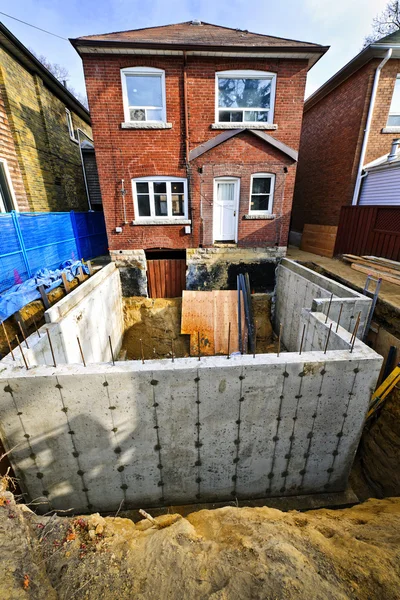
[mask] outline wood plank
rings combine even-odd
[[[351,266],[351,268],[357,271],[365,273],[372,276],[376,278],[380,278],[383,280],[394,284],[400,286],[400,277],[396,277],[388,274],[381,271],[370,269],[364,265],[360,265],[353,263]]]
[[[214,355],[214,311],[213,292],[193,291],[188,291],[184,290],[182,296],[181,334],[191,334],[190,353],[194,356],[198,356],[197,332],[200,332],[201,340],[201,354]]]
[[[388,266],[392,266],[392,268],[396,268],[400,269],[400,261],[390,260],[383,257],[370,256],[366,255],[367,256],[362,256],[363,259],[367,259],[371,261],[379,261],[383,263],[381,264],[387,264]]]
[[[377,269],[400,277],[400,270],[393,269],[387,266],[381,265],[380,263],[367,260],[360,257],[346,258],[342,257],[348,262],[359,264],[363,265],[371,269]]]
[[[333,257],[335,246],[338,227],[319,225],[305,224],[303,231],[301,245],[301,250],[312,252],[329,257]]]
[[[336,234],[337,232],[337,226],[329,226],[314,224],[305,224],[304,227],[303,231],[307,232],[328,233]]]

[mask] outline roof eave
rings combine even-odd
[[[72,110],[82,118],[87,124],[91,124],[90,114],[87,108],[81,104],[77,98],[26,48],[1,22],[0,25],[0,38],[3,37],[2,41],[6,50],[12,54],[15,58],[30,70],[38,73],[48,87],[55,95],[63,100],[68,108]]]

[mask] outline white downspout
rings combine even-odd
[[[390,58],[392,54],[392,48],[389,48],[384,58],[378,66],[375,73],[371,95],[367,119],[365,128],[358,169],[352,202],[353,206],[357,205],[361,184],[361,176],[365,158],[373,114],[381,71],[385,64]]]

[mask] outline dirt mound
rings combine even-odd
[[[0,597],[5,600],[12,598],[118,600],[171,598],[175,600],[302,599],[369,599],[373,598],[398,599],[400,586],[400,499],[372,500],[351,509],[285,513],[271,508],[224,508],[213,511],[203,510],[184,518],[178,515],[166,515],[156,518],[156,525],[147,519],[135,524],[131,520],[96,515],[70,518],[54,516],[38,517],[25,508],[15,504],[10,494],[2,494],[0,505],[0,557],[2,569],[0,584]]]
[[[388,397],[378,417],[364,430],[360,450],[361,465],[370,487],[373,491],[373,495],[385,496],[400,495],[400,472],[399,468],[400,460],[400,390],[395,388]]]

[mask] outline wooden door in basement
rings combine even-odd
[[[173,298],[182,296],[182,291],[186,289],[186,260],[175,258],[163,258],[161,259],[147,259],[147,268],[148,292],[150,298]]]

